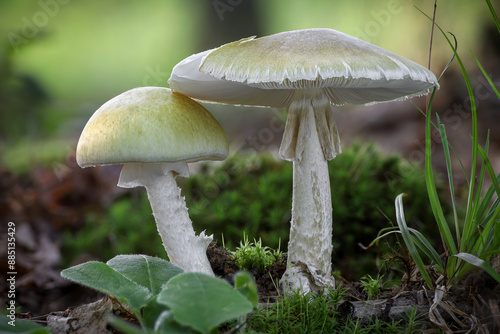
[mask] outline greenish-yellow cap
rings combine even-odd
[[[228,141],[223,129],[214,117],[203,106],[182,94],[173,92],[169,88],[155,87],[142,87],[129,90],[119,95],[102,105],[89,120],[82,133],[77,146],[76,158],[79,165],[85,167],[99,165],[118,164],[135,162],[142,163],[174,162],[181,161],[192,162],[202,160],[222,160],[226,158],[228,153]]]
[[[398,100],[429,93],[435,87],[439,86],[435,75],[424,67],[394,53],[354,37],[332,29],[306,29],[279,33],[259,38],[247,38],[224,45],[218,48],[190,56],[175,66],[169,80],[170,86],[173,90],[197,99],[222,103],[283,107],[289,107],[295,90],[322,89],[332,103],[338,105],[349,103],[366,104]]]
[[[401,56],[359,39],[331,29],[306,29],[284,32],[259,38],[247,38],[221,46],[208,54],[202,62],[200,70],[217,78],[243,83],[263,88],[292,88],[349,87],[366,88],[390,86],[390,80],[401,81],[406,78],[410,81],[425,83],[424,88],[437,84],[434,74],[425,68]]]

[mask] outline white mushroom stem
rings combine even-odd
[[[282,279],[282,284],[285,290],[296,290],[300,288],[302,292],[316,291],[333,284],[331,279],[332,231],[332,210],[331,195],[327,159],[331,159],[340,152],[340,143],[337,130],[329,101],[320,89],[315,90],[300,90],[295,93],[290,107],[285,131],[280,149],[280,154],[282,158],[293,161],[293,193],[290,238],[288,246],[288,268]]]
[[[188,272],[201,272],[210,275],[214,275],[206,254],[207,247],[214,237],[205,235],[204,230],[199,236],[195,235],[184,198],[175,180],[177,174],[185,177],[190,176],[186,162],[178,162],[176,163],[128,163],[123,166],[118,184],[119,187],[131,188],[143,185],[146,189],[159,234],[171,263]]]

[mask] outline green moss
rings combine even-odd
[[[376,275],[379,271],[377,261],[384,254],[393,251],[383,242],[376,248],[364,250],[358,244],[368,245],[376,236],[379,230],[390,225],[389,219],[395,220],[394,198],[403,191],[409,195],[405,200],[405,213],[409,224],[427,235],[436,246],[441,242],[433,224],[434,220],[428,202],[423,170],[419,166],[413,165],[395,155],[385,156],[372,145],[358,144],[349,147],[340,155],[329,163],[333,208],[333,268],[340,271],[345,278],[354,281],[367,274]],[[281,248],[284,253],[288,242],[292,192],[292,164],[279,160],[268,154],[254,155],[244,155],[236,154],[220,164],[208,163],[201,165],[200,170],[189,177],[178,179],[187,203],[195,231],[199,233],[204,230],[222,245],[222,234],[227,248],[232,249],[239,245],[244,230],[250,239],[256,238],[272,249],[277,249],[281,239]],[[140,191],[140,200],[125,197],[113,204],[106,215],[89,217],[86,226],[75,235],[67,235],[66,240],[67,249],[73,254],[80,252],[94,252],[105,260],[117,254],[140,253],[165,257],[145,191]]]
[[[231,257],[239,269],[243,270],[258,269],[263,269],[276,262],[281,260],[282,254],[279,249],[273,250],[267,246],[262,246],[262,239],[256,240],[255,238],[253,242],[249,242],[248,237],[243,233],[243,241],[240,241],[240,246],[236,248],[236,252],[232,252]]]
[[[379,230],[392,224],[388,219],[395,220],[394,198],[402,192],[408,193],[406,214],[409,224],[432,235],[434,241],[439,242],[439,237],[432,227],[423,222],[432,222],[432,213],[428,204],[424,173],[421,167],[410,163],[396,155],[384,155],[376,149],[374,145],[356,143],[329,162],[330,181],[332,192],[333,216],[333,238],[334,252],[332,261],[335,269],[339,269],[347,279],[358,279],[366,273],[377,274],[376,260],[382,253],[390,251],[382,242],[377,249],[363,250],[358,244],[368,245],[376,236]],[[277,248],[281,238],[284,253],[288,242],[292,191],[292,163],[274,159],[269,153],[260,155],[235,155],[229,158],[222,164],[215,167],[209,164],[203,166],[200,173],[182,181],[182,188],[185,195],[190,215],[197,231],[206,230],[217,237],[223,233],[226,244],[229,248],[239,244],[242,231],[246,231],[250,237],[258,236],[262,242],[272,248]]]

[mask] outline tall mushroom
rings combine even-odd
[[[165,88],[155,87],[141,87],[124,92],[102,105],[89,120],[84,129],[78,142],[76,155],[77,163],[82,167],[99,165],[124,164],[117,186],[128,188],[142,186],[146,189],[160,236],[170,261],[184,270],[214,275],[206,255],[206,250],[213,237],[202,232],[199,236],[195,235],[185,202],[175,181],[176,175],[189,176],[187,163],[203,160],[224,160],[228,153],[228,142],[223,129],[214,117],[202,106],[188,97]]]
[[[426,94],[438,84],[435,75],[425,68],[396,54],[346,34],[330,29],[308,29],[280,33],[260,38],[253,37],[226,44],[220,47],[190,56],[175,66],[169,81],[171,89],[197,99],[229,104],[253,105],[288,108],[288,116],[279,153],[282,159],[293,161],[293,202],[288,256],[289,266],[281,282],[285,289],[317,290],[326,285],[331,285],[332,223],[332,207],[327,162],[341,152],[339,136],[332,112],[332,105],[361,104],[400,100],[413,96]]]

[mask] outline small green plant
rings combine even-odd
[[[313,294],[309,293],[305,294],[296,291],[280,299],[277,303],[266,308],[257,308],[249,319],[249,327],[257,332],[268,333],[316,333],[327,332],[339,325],[339,321],[335,316],[339,302],[346,296],[346,290],[342,289],[331,289],[321,294]]]
[[[61,275],[65,278],[110,295],[126,303],[135,314],[142,328],[140,329],[115,317],[111,322],[114,326],[126,333],[215,333],[220,325],[233,319],[239,319],[252,311],[256,305],[257,295],[257,290],[252,278],[247,274],[242,272],[238,273],[235,288],[225,281],[200,273],[184,272],[167,261],[161,259],[143,255],[119,255],[105,263],[94,261],[88,262],[63,270]]]
[[[441,275],[445,285],[453,285],[457,283],[475,267],[479,267],[491,275],[494,279],[500,283],[500,275],[489,264],[490,257],[500,252],[500,174],[495,175],[488,157],[489,135],[486,139],[484,148],[479,144],[478,133],[477,108],[471,84],[466,70],[455,47],[444,31],[436,24],[454,52],[454,56],[459,64],[468,92],[470,100],[472,124],[472,160],[470,174],[463,170],[467,180],[468,192],[465,216],[461,222],[458,217],[452,170],[452,156],[450,152],[455,152],[447,138],[445,127],[437,115],[437,123],[435,127],[439,132],[444,151],[450,193],[453,212],[453,217],[449,220],[444,216],[442,203],[437,194],[435,178],[432,171],[431,150],[431,132],[432,128],[431,115],[431,108],[435,90],[431,96],[426,117],[426,128],[425,169],[428,197],[438,229],[441,235],[445,255],[440,255],[420,230],[407,227],[403,205],[403,193],[396,197],[396,210],[397,228],[389,228],[382,230],[376,240],[395,232],[400,233],[410,254],[426,283],[430,288],[436,286],[439,282],[434,282],[427,271],[424,263],[424,259],[430,260],[433,266]],[[500,100],[500,94],[489,77],[476,59],[478,65]],[[491,5],[490,9],[500,33],[500,23]],[[484,189],[488,172],[491,183],[488,189]],[[482,160],[482,164],[479,168],[478,155]],[[456,157],[462,166],[460,158]],[[485,1],[490,5],[489,0]]]
[[[415,334],[421,332],[421,323],[417,316],[416,312],[411,312],[406,321],[398,320],[383,321],[376,318],[365,324],[358,319],[352,318],[341,309],[342,301],[347,295],[347,290],[339,286],[336,290],[332,289],[325,291],[321,294],[316,294],[295,292],[279,299],[277,303],[266,307],[257,308],[248,319],[248,333],[305,333],[309,334],[324,333],[391,333],[398,334],[402,333]]]
[[[232,253],[232,259],[238,267],[240,269],[263,269],[275,262],[281,260],[283,254],[279,249],[273,250],[267,246],[263,246],[260,237],[258,241],[254,239],[254,242],[249,242],[248,237],[244,232],[243,237],[243,241],[240,241],[240,246],[236,248],[236,251]]]
[[[361,278],[361,285],[363,289],[367,295],[368,300],[372,300],[379,296],[381,292],[382,285],[381,281],[382,281],[383,276],[377,276],[377,278],[373,278],[368,274]]]

